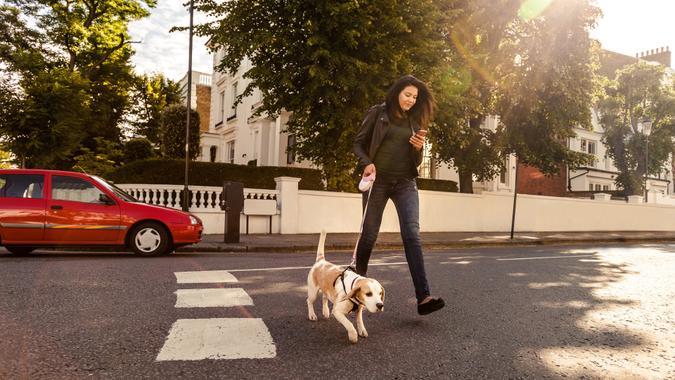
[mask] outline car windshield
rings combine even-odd
[[[140,202],[123,190],[101,178],[96,176],[90,176],[95,180],[102,185],[111,191],[120,198],[125,201],[132,202]]]

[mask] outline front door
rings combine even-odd
[[[51,197],[47,200],[45,234],[45,241],[55,244],[112,244],[117,241],[121,229],[119,204],[106,204],[100,196],[106,194],[91,181],[79,177],[63,175],[51,175]]]

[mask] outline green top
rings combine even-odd
[[[373,160],[378,174],[388,177],[399,178],[415,178],[415,173],[414,165],[411,159],[410,151],[411,147],[409,140],[412,134],[408,119],[392,121],[385,137],[378,149]]]

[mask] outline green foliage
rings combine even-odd
[[[187,123],[187,106],[180,104],[175,104],[166,108],[162,114],[161,119],[161,125],[162,153],[164,157],[171,158],[185,158],[185,134]],[[199,155],[199,127],[200,119],[197,111],[191,109],[190,116],[189,145],[189,157],[192,161]]]
[[[132,100],[131,119],[132,128],[131,132],[136,135],[144,137],[157,146],[161,146],[161,116],[163,111],[170,105],[181,102],[181,92],[179,84],[165,77],[161,74],[149,75],[144,75],[137,78],[134,83]]]
[[[14,154],[19,164],[25,167],[67,169],[73,164],[69,161],[80,147],[85,135],[87,112],[81,105],[87,105],[91,98],[86,94],[87,82],[77,73],[62,68],[35,75],[32,80],[21,79],[21,88],[3,86],[3,94],[0,98],[0,133],[3,137],[3,146]]]
[[[81,171],[95,175],[103,176],[110,172],[121,164],[123,157],[122,146],[118,142],[107,141],[101,137],[96,137],[95,142],[97,147],[95,151],[92,151],[87,148],[81,148],[81,154],[74,157],[75,164],[71,170],[76,171]]]
[[[518,59],[509,65],[504,65],[500,83],[501,93],[496,108],[506,133],[505,142],[509,150],[517,155],[520,163],[536,167],[546,174],[556,174],[563,163],[573,167],[588,164],[592,157],[572,151],[567,146],[567,138],[575,136],[574,127],[590,128],[592,99],[594,90],[592,46],[588,33],[598,15],[598,9],[589,5],[587,0],[558,0],[551,3],[541,17],[521,24],[519,35],[510,37],[506,42],[507,49],[514,51]]]
[[[298,188],[306,190],[324,190],[320,171],[313,169],[278,167],[255,167],[222,163],[198,162],[189,162],[189,172],[188,177],[190,185],[205,186],[222,186],[223,181],[231,181],[242,182],[247,188],[276,189],[275,177],[287,176],[301,178]],[[106,178],[117,183],[174,184],[179,185],[184,184],[184,168],[185,162],[181,160],[152,159],[150,160],[136,161],[125,165],[108,174]]]
[[[675,132],[675,81],[672,75],[667,75],[662,66],[639,62],[625,67],[618,71],[615,80],[606,82],[604,98],[597,104],[600,115],[600,124],[604,127],[603,143],[608,146],[607,154],[614,162],[620,173],[616,179],[617,187],[622,188],[627,195],[642,194],[643,188],[643,178],[646,172],[650,175],[661,173],[673,150],[672,138]],[[647,136],[641,131],[641,122],[648,119],[652,122],[651,134]],[[645,152],[649,141],[649,161],[646,166],[647,152]]]
[[[385,0],[359,1],[347,0],[318,2],[266,0],[253,2],[246,0],[221,1],[211,0],[196,0],[197,9],[221,18],[215,22],[197,27],[198,34],[209,36],[213,46],[226,48],[219,70],[236,72],[244,58],[250,60],[252,68],[243,75],[252,80],[240,97],[250,95],[255,87],[262,92],[263,101],[259,111],[275,116],[284,110],[292,113],[287,130],[297,138],[295,150],[300,159],[307,159],[322,168],[329,189],[346,189],[352,187],[350,173],[354,169],[355,158],[351,152],[353,138],[366,109],[381,102],[387,87],[402,75],[412,73],[424,80],[428,80],[433,69],[444,57],[443,40],[455,0],[402,2]]]
[[[127,30],[127,23],[149,15],[143,4],[153,8],[156,0],[74,0],[66,2],[47,0],[7,0],[0,7],[0,71],[2,78],[11,78],[10,95],[2,103],[19,111],[12,120],[0,118],[0,133],[7,142],[7,146],[23,165],[50,168],[68,168],[73,165],[73,156],[97,151],[97,141],[119,141],[121,135],[119,125],[129,105],[128,92],[133,80],[130,63],[132,51]]]
[[[566,149],[566,137],[573,136],[573,126],[586,126],[590,124],[589,95],[593,89],[593,64],[592,47],[588,32],[599,12],[585,0],[555,0],[537,3],[514,0],[476,0],[460,3],[460,15],[451,27],[448,41],[450,58],[444,65],[439,67],[434,84],[439,105],[436,122],[431,128],[430,138],[433,144],[433,151],[441,161],[450,163],[457,168],[460,178],[460,192],[472,192],[472,179],[484,180],[492,178],[503,168],[506,155],[516,152],[520,161],[550,174],[556,174],[560,164],[575,164],[583,162],[587,158]],[[484,121],[488,115],[500,115],[500,126],[495,130],[485,128]]]
[[[151,143],[148,139],[144,138],[135,138],[126,142],[123,147],[123,152],[124,162],[130,162],[152,158],[155,154],[154,150]]]
[[[12,167],[11,161],[12,161],[10,153],[6,151],[0,150],[0,169],[7,169]]]

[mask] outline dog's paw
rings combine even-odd
[[[326,318],[326,320],[330,318],[330,312],[324,312],[322,315],[325,320]]]
[[[349,334],[349,339],[350,343],[355,344],[358,342],[358,337],[356,333],[356,332]]]
[[[358,330],[358,335],[362,337],[366,338],[368,337],[368,333],[365,328]]]
[[[309,314],[308,317],[309,320],[313,321],[317,321],[318,319],[316,315],[317,314]]]

